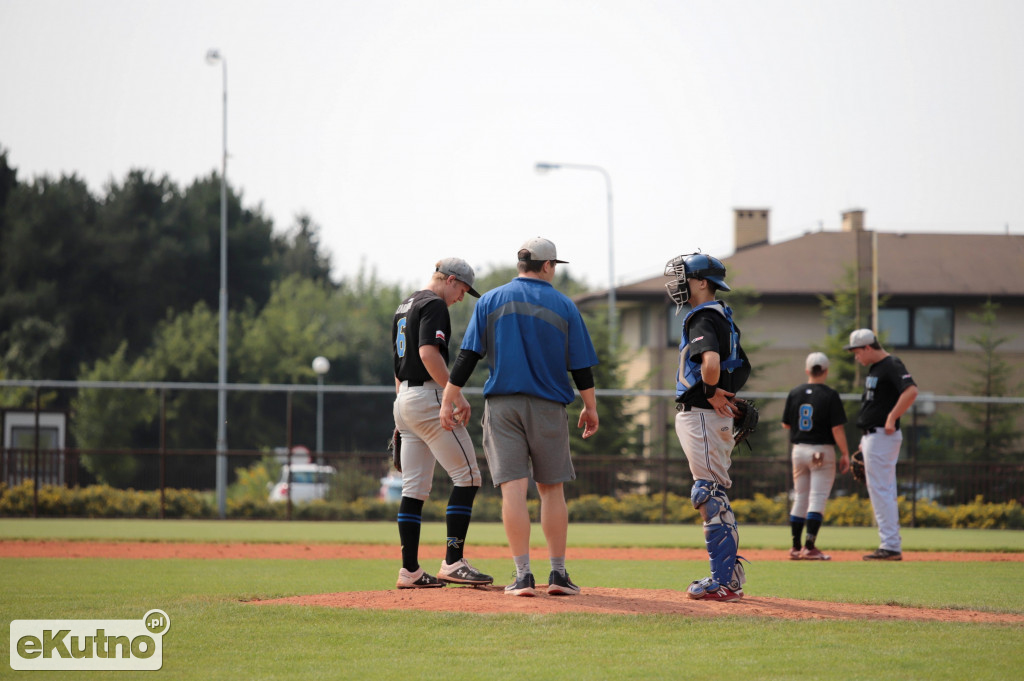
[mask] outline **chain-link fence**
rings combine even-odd
[[[22,390],[22,405],[4,410],[4,439],[0,457],[0,480],[12,486],[24,480],[74,487],[103,482],[117,488],[211,490],[216,484],[216,459],[226,458],[229,484],[244,470],[270,456],[283,462],[288,452],[310,452],[296,457],[335,466],[343,478],[359,479],[361,489],[373,488],[392,471],[386,442],[392,428],[393,386],[228,385],[229,449],[196,446],[197,442],[215,443],[214,384],[29,381],[0,381],[0,390]],[[1006,419],[1007,407],[1018,413],[1024,399],[922,395],[902,420],[904,443],[896,473],[901,492],[910,500],[930,500],[945,505],[968,503],[980,495],[989,502],[1024,501],[1024,457],[1015,419]],[[613,400],[625,400],[638,424],[635,449],[614,453],[573,453],[578,480],[566,486],[566,496],[642,494],[687,496],[693,481],[673,429],[672,395],[663,391],[598,391],[599,412]],[[742,444],[733,454],[731,499],[789,495],[792,485],[787,436],[779,424],[786,393],[749,393],[761,409],[761,422],[749,448]],[[44,434],[44,419],[31,417],[55,412],[46,405],[63,405],[67,423],[65,439],[57,445]],[[470,426],[486,481],[490,479],[480,442],[479,417],[483,410],[480,389],[466,389],[475,413]],[[867,492],[848,475],[837,475],[832,496]],[[860,395],[844,395],[853,422]],[[849,450],[857,448],[858,432],[848,423]],[[447,478],[438,466],[435,489],[443,489]],[[670,406],[660,412],[665,422],[655,421],[658,402]],[[309,443],[323,440],[323,452],[310,451]],[[15,413],[22,415],[19,428],[9,427]],[[569,408],[572,426],[578,404]],[[481,494],[494,494],[487,481]],[[106,433],[117,441],[101,441]]]

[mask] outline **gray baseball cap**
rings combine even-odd
[[[877,341],[875,334],[871,329],[863,328],[851,332],[848,345],[844,346],[844,350],[850,350],[871,345]]]
[[[474,297],[479,298],[480,294],[472,287],[475,281],[475,274],[473,268],[465,261],[459,258],[453,257],[441,259],[437,264],[435,271],[448,275],[454,276],[457,280],[466,284],[469,288],[468,293]]]
[[[827,355],[821,352],[812,352],[807,356],[805,366],[807,370],[811,370],[815,366],[819,366],[823,369],[829,369],[829,359]]]
[[[529,256],[523,260],[538,261],[554,261],[557,263],[569,264],[565,261],[557,259],[557,254],[555,245],[549,240],[539,237],[535,237],[525,242],[519,249],[521,251],[525,250],[529,252]]]

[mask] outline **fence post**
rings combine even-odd
[[[160,518],[165,520],[165,492],[166,470],[166,399],[165,401],[166,390],[161,387],[160,394],[160,465],[159,469],[160,483]]]
[[[288,474],[286,480],[287,514],[287,520],[292,520],[292,460],[293,438],[292,410],[293,400],[293,392],[289,390],[286,394],[286,441]]]
[[[34,478],[33,495],[33,518],[38,518],[38,501],[40,454],[40,389],[37,385],[35,392],[34,436],[34,469],[33,474]]]
[[[912,496],[911,519],[911,527],[916,527],[916,508],[917,486],[916,448],[916,442],[918,434],[917,425],[917,411],[916,404],[911,406],[912,414],[912,435],[910,439],[909,447],[911,470],[911,492]]]
[[[667,500],[668,486],[667,482],[668,474],[668,442],[670,431],[667,425],[661,438],[661,488],[661,523],[665,524],[667,520]]]

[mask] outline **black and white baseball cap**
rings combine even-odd
[[[479,299],[480,295],[473,287],[475,280],[475,273],[472,267],[465,261],[459,258],[453,257],[441,259],[437,264],[435,271],[440,272],[446,275],[454,276],[457,280],[469,286],[468,294]]]
[[[568,264],[568,261],[558,260],[557,253],[555,245],[549,240],[539,237],[535,237],[527,241],[520,247],[519,252],[528,251],[527,257],[520,257],[520,260],[537,261],[552,261],[559,263]]]
[[[844,346],[844,350],[848,350],[869,346],[876,342],[876,337],[874,333],[871,329],[863,328],[851,332],[848,345]]]

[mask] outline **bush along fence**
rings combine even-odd
[[[32,517],[34,513],[40,517],[212,519],[218,517],[214,495],[210,492],[191,490],[165,490],[162,513],[160,491],[121,490],[102,485],[71,488],[47,485],[40,488],[37,496],[31,480],[12,487],[0,482],[0,517]],[[700,516],[692,507],[689,496],[628,494],[617,498],[590,494],[568,500],[570,518],[572,522],[700,524]],[[912,515],[912,501],[899,497],[901,521],[906,526],[949,528],[1024,529],[1024,507],[1016,501],[989,503],[980,496],[970,503],[944,507],[933,501],[916,501],[916,521]],[[291,519],[350,521],[376,520],[394,521],[399,503],[371,496],[350,501],[315,501],[293,504]],[[740,524],[784,525],[788,522],[790,502],[786,494],[771,498],[757,492],[752,499],[736,499],[731,503]],[[873,517],[870,501],[855,494],[830,499],[826,507],[825,525],[862,527],[871,526]],[[228,500],[228,517],[234,519],[260,519],[285,520],[288,514],[287,505],[249,496]],[[501,499],[495,495],[480,495],[474,506],[474,521],[501,522]],[[446,511],[445,496],[427,501],[423,510],[423,520],[443,522]],[[539,521],[539,500],[530,498],[529,505],[534,521]]]

